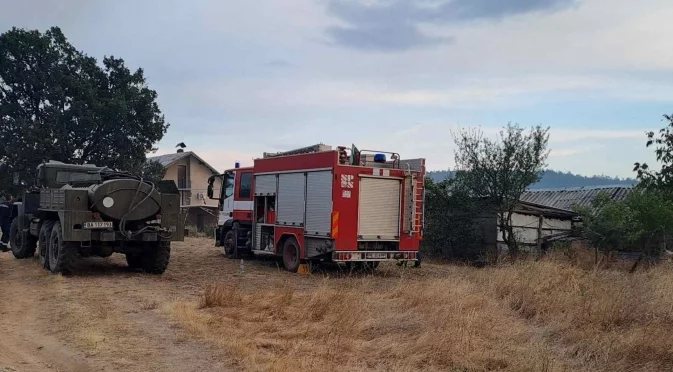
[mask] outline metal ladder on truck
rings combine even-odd
[[[418,177],[414,174],[410,172],[405,172],[405,209],[404,232],[409,235],[420,234],[421,232],[424,220],[424,206],[423,204],[425,191],[424,184],[424,177]]]

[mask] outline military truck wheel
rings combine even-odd
[[[49,269],[49,258],[48,260],[50,238],[54,224],[54,221],[48,221],[43,222],[39,232],[38,245],[38,254],[40,263],[44,269]]]
[[[224,243],[224,247],[225,255],[229,258],[237,258],[237,251],[238,253],[237,244],[237,239],[235,231],[233,229],[228,231],[225,235],[223,243]]]
[[[294,238],[288,238],[285,242],[283,246],[283,250],[282,255],[283,259],[283,263],[286,270],[292,272],[297,272],[301,261],[300,258],[300,250],[298,244]]]
[[[71,242],[63,241],[61,223],[57,221],[54,223],[50,237],[50,242],[48,248],[49,269],[54,274],[60,273],[64,275],[69,275],[74,273],[78,255],[78,251],[76,245]]]
[[[37,239],[29,234],[20,230],[19,225],[19,219],[15,218],[11,223],[10,232],[10,244],[13,255],[18,259],[32,258],[35,254],[37,243]]]
[[[143,261],[142,256],[138,255],[139,254],[126,253],[126,260],[129,267],[135,269],[142,268],[143,266]]]
[[[163,274],[167,268],[170,258],[170,241],[165,241],[164,240],[154,243],[154,246],[145,252],[142,257],[142,266],[145,272],[158,275]]]

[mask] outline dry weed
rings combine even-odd
[[[670,267],[662,267],[633,275],[607,270],[583,269],[579,258],[558,258],[504,264],[495,268],[477,269],[471,267],[427,265],[417,274],[388,275],[317,280],[311,289],[293,289],[289,283],[275,290],[244,287],[240,283],[208,285],[199,304],[178,302],[169,307],[171,312],[188,330],[222,348],[246,371],[322,370],[327,371],[485,371],[500,370],[523,371],[632,371],[671,370],[673,365],[673,273]]]

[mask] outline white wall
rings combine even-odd
[[[514,233],[519,243],[533,245],[537,244],[538,227],[539,223],[538,216],[527,215],[516,213],[512,217],[512,224],[514,227]],[[562,232],[571,230],[572,222],[569,220],[562,220],[543,217],[542,230],[542,236],[546,236],[556,234]],[[503,243],[502,234],[498,231],[497,240],[498,238],[498,243]]]

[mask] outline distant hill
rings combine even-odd
[[[624,179],[615,177],[603,176],[585,176],[573,174],[569,172],[565,173],[552,170],[546,170],[543,175],[542,179],[537,183],[531,186],[530,189],[543,189],[562,188],[581,187],[604,186],[629,186],[634,185],[638,181],[628,178]],[[435,181],[441,181],[449,177],[453,177],[455,171],[429,171],[427,175]]]

